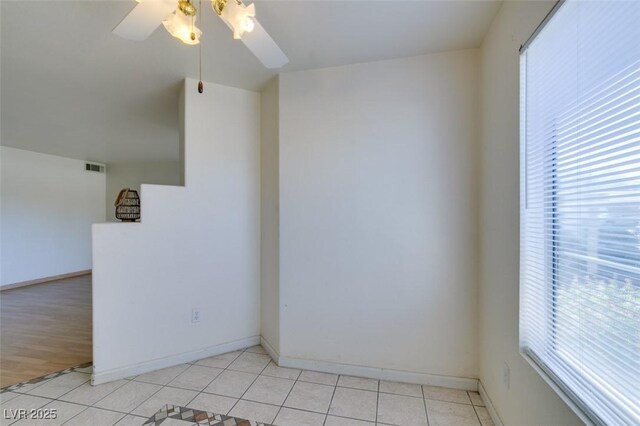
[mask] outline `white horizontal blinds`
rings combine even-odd
[[[587,414],[594,422],[615,425],[640,425],[640,2],[566,0],[521,56],[521,198],[521,347]]]

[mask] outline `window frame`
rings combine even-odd
[[[544,269],[546,293],[553,313],[545,318],[546,332],[550,337],[547,341],[543,350],[546,355],[553,353],[556,360],[561,361],[561,365],[567,367],[570,372],[561,375],[572,376],[581,384],[599,388],[602,392],[620,394],[620,392],[600,380],[596,374],[590,374],[589,370],[575,362],[571,357],[558,351],[557,344],[557,296],[559,269],[559,242],[558,228],[559,224],[558,197],[558,153],[557,138],[553,137],[553,144],[550,149],[551,159],[542,166],[550,170],[549,177],[551,188],[550,219],[545,220],[545,228],[550,229],[551,240],[543,242],[545,265]],[[581,397],[575,394],[565,383],[564,379],[557,373],[549,369],[544,360],[531,350],[521,347],[520,354],[529,364],[583,422],[588,425],[606,425]],[[527,161],[526,114],[527,85],[526,78],[526,52],[528,47],[567,0],[558,0],[530,36],[520,47],[520,149],[521,163],[523,170],[524,185],[521,209],[527,209],[529,204],[529,197],[527,184],[529,173]],[[617,405],[624,398],[611,401]]]

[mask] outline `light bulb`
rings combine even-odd
[[[222,15],[224,20],[232,27],[234,33],[233,35],[234,39],[240,39],[243,34],[251,32],[255,29],[256,23],[255,18],[255,5],[253,4],[246,6],[240,2],[228,1]]]
[[[248,33],[252,32],[255,27],[255,22],[253,18],[253,17],[247,15],[240,19],[240,27],[242,31],[242,32],[246,32]]]
[[[167,31],[174,37],[178,39],[182,42],[189,45],[194,45],[199,43],[199,39],[202,34],[201,30],[195,26],[196,17],[191,17],[185,16],[180,10],[171,15],[169,19],[162,22]]]

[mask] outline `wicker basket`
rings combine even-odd
[[[115,213],[116,218],[124,222],[134,222],[140,219],[141,214],[140,211],[140,199],[137,191],[129,188],[125,188],[120,191],[115,203],[116,210]]]

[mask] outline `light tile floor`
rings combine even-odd
[[[493,422],[478,393],[446,388],[392,382],[277,367],[260,345],[245,349],[97,386],[89,385],[90,375],[86,368],[0,393],[3,416],[15,409],[57,409],[58,419],[46,421],[0,419],[2,425],[14,424],[18,426],[31,424],[52,425],[141,425],[167,404],[221,414],[280,426],[403,425],[412,426],[426,425],[433,426],[492,426]],[[166,426],[177,421],[170,417],[160,423]]]

